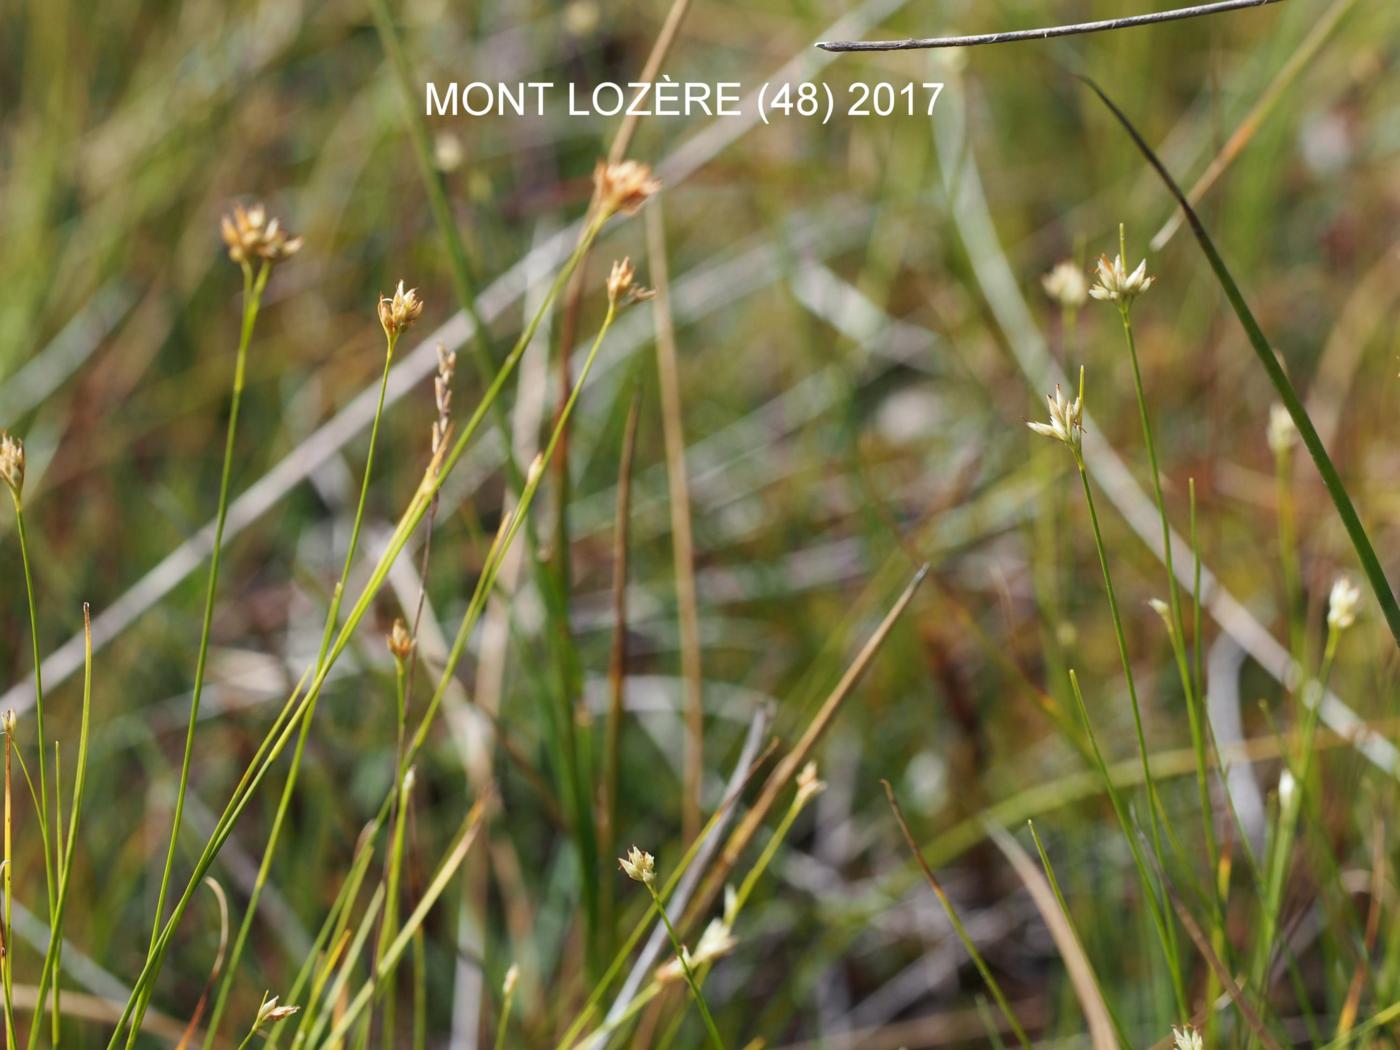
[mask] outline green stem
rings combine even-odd
[[[224,977],[206,1031],[203,1050],[211,1050],[217,1034],[271,867],[296,787],[316,706],[313,701],[302,717],[297,743],[248,903],[226,965]],[[350,537],[341,573],[333,591],[316,662],[318,670],[325,661],[338,620],[344,593],[357,551],[373,469],[381,420],[383,416],[387,385],[397,341],[397,334],[388,336],[385,358],[371,430],[365,468]]]
[[[1154,848],[1159,857],[1164,857],[1159,818],[1160,800],[1150,766],[1140,708],[1123,625],[1086,465],[1079,450],[1073,449],[1090,517],[1095,547],[1103,578],[1118,650],[1128,689],[1140,759],[1143,769]],[[1174,926],[1169,916],[1161,915],[1159,926],[1181,1016],[1188,1016],[1187,999],[1180,972]],[[1125,823],[1124,832],[1136,850],[1134,832],[1130,825]],[[1140,863],[1142,878],[1148,879],[1146,867]],[[1084,720],[1088,731],[1087,712]],[[1126,812],[1119,817],[1126,818]]]
[[[54,885],[54,869],[50,846],[51,823],[47,796],[44,717],[44,697],[41,668],[41,657],[35,592],[32,579],[30,556],[22,501],[18,491],[11,491],[16,517],[16,528],[25,586],[34,665],[35,697],[35,716],[38,751],[38,791],[46,889],[51,924],[55,905]],[[12,948],[7,942],[6,949]]]
[[[73,798],[66,844],[60,846],[59,884],[53,923],[39,978],[35,1012],[36,1023],[31,1026],[28,1047],[35,1047],[40,1026],[36,1020],[42,1016],[50,980],[53,984],[52,1036],[53,1046],[58,1047],[60,1040],[60,993],[58,977],[62,947],[64,915],[70,887],[78,828],[85,792],[88,756],[92,689],[92,643],[88,605],[83,606],[85,654],[82,704]],[[58,826],[61,832],[62,815],[60,806]],[[9,944],[7,916],[7,945]]]
[[[656,912],[661,919],[666,929],[676,957],[692,996],[703,1019],[711,1041],[717,1050],[724,1050],[724,1044],[719,1034],[713,1018],[705,1001],[686,955],[685,949],[667,914],[666,909],[652,883],[643,883],[651,897]]]
[[[495,1050],[505,1050],[510,1015],[514,997],[515,988],[511,987],[504,995],[502,1004],[500,1017],[497,1025],[494,1043]]]
[[[227,428],[213,543],[188,724],[174,809],[170,839],[159,887],[148,953],[154,951],[164,917],[165,903],[177,848],[189,778],[208,653],[221,559],[223,535],[227,516],[236,434],[244,387],[247,355],[270,265],[264,261],[255,278],[250,264],[243,263],[244,287],[244,305],[240,339],[236,357],[230,414]],[[41,757],[40,774],[41,783],[43,778]],[[136,1031],[134,1027],[131,1035],[134,1042]]]
[[[1207,756],[1202,714],[1185,646],[1185,624],[1174,563],[1173,540],[1161,479],[1159,463],[1131,319],[1130,303],[1126,300],[1119,300],[1119,310],[1132,367],[1139,415],[1161,529],[1164,565],[1168,584],[1171,644],[1187,708],[1189,732],[1197,760],[1196,778],[1209,871],[1213,873],[1217,864],[1218,850],[1212,817],[1213,813],[1209,789]],[[1127,266],[1125,228],[1120,224],[1120,257]]]

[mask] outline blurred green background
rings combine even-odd
[[[1157,1039],[1150,936],[1103,800],[1050,801],[1085,766],[1036,703],[1075,666],[1112,754],[1131,755],[1131,728],[1093,552],[1068,458],[1023,427],[1043,412],[1038,330],[1051,360],[1088,370],[1087,403],[1104,440],[1146,485],[1131,376],[1114,312],[1091,303],[1068,330],[1039,287],[1053,263],[1116,251],[1118,222],[1159,280],[1134,313],[1175,525],[1186,531],[1188,477],[1198,489],[1202,558],[1260,625],[1285,638],[1267,417],[1272,393],[1188,232],[1148,254],[1171,203],[1107,113],[1067,72],[1091,74],[1189,185],[1254,111],[1258,127],[1201,205],[1202,215],[1317,418],[1383,558],[1400,549],[1400,467],[1393,436],[1400,281],[1400,6],[1311,0],[1130,32],[957,52],[830,57],[810,47],[843,18],[852,37],[973,32],[1124,14],[1120,3],[694,2],[664,68],[677,80],[764,82],[786,66],[818,82],[946,82],[933,118],[643,119],[629,154],[660,170],[691,487],[706,712],[707,801],[717,803],[752,713],[773,702],[775,731],[791,740],[921,559],[933,573],[822,747],[827,792],[801,819],[707,992],[735,1045],[981,1046],[980,986],[925,887],[886,879],[907,861],[877,781],[889,777],[927,839],[1017,793],[1040,789],[1041,828],[1089,951],[1144,1047]],[[361,576],[421,477],[432,417],[432,344],[461,342],[450,273],[409,142],[404,102],[363,3],[14,0],[0,14],[0,423],[24,436],[44,652],[73,636],[85,600],[106,625],[95,673],[96,748],[69,935],[91,964],[69,982],[106,996],[140,966],[178,766],[204,575],[198,560],[165,562],[213,516],[241,285],[218,240],[218,219],[234,202],[261,198],[307,245],[273,276],[252,353],[233,491],[254,494],[228,548],[189,820],[192,851],[314,648],[353,506],[367,433],[343,414],[383,365],[374,301],[402,278],[428,302],[398,367],[405,389],[385,417]],[[499,780],[503,799],[484,848],[430,923],[431,1030],[443,1045],[470,1045],[495,1022],[495,988],[510,961],[522,965],[518,1045],[550,1045],[580,988],[574,847],[470,704],[484,705],[526,764],[543,764],[533,695],[550,641],[527,578],[482,630],[421,776],[414,849],[426,873],[474,794],[473,761]],[[605,708],[618,456],[627,404],[639,390],[619,835],[674,860],[680,831],[679,638],[651,311],[624,314],[583,397],[570,444],[571,613],[589,708]],[[299,798],[230,1015],[243,1019],[294,970],[393,771],[392,666],[379,636],[416,594],[412,571],[393,582],[322,703]],[[432,120],[435,155],[497,340],[508,345],[551,276],[617,121],[547,116]],[[392,5],[418,80],[635,80],[666,14],[666,3],[464,4],[424,0]],[[1053,945],[999,854],[977,840],[946,858],[945,885],[1026,1019],[1048,1037],[1081,1032]],[[453,633],[502,507],[500,447],[488,436],[449,483],[432,542],[426,630]],[[1185,746],[1186,728],[1166,637],[1145,599],[1164,594],[1162,567],[1116,509],[1104,515],[1154,751]],[[1345,647],[1332,685],[1363,719],[1390,715],[1397,665],[1379,617],[1368,616]],[[1231,692],[1246,733],[1269,732],[1282,690],[1231,631],[1207,622],[1213,691]],[[1327,586],[1352,555],[1310,464],[1297,469],[1301,564],[1318,626]],[[0,526],[0,679],[22,705],[31,659],[9,514]],[[208,900],[186,923],[155,1004],[183,1020],[202,987],[219,929]],[[526,356],[510,405],[529,445],[553,412],[560,326],[555,318]],[[1366,760],[1344,749],[1331,768],[1346,801],[1332,829],[1339,856],[1370,854]],[[255,802],[216,869],[238,916],[275,802],[275,788]],[[610,225],[587,270],[580,339],[595,330],[608,260],[630,253],[651,283],[642,220]],[[78,691],[53,675],[50,716],[62,740],[75,733]],[[464,354],[454,396],[465,415],[482,389]],[[37,902],[37,862],[16,869],[18,903]],[[1191,785],[1179,779],[1167,805],[1191,806]],[[1278,769],[1263,764],[1255,779],[1267,798]]]

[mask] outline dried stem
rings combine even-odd
[[[1045,39],[1110,31],[1164,23],[1276,3],[1282,0],[1219,0],[1215,2],[1159,12],[1082,23],[1066,24],[1040,28],[965,36],[869,41],[833,41],[817,42],[817,47],[832,52],[885,51],[966,47]]]

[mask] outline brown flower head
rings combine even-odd
[[[626,258],[614,262],[606,285],[609,302],[615,306],[625,306],[635,302],[648,300],[655,295],[654,290],[648,289],[634,283],[635,269],[630,259]]]
[[[393,297],[381,297],[378,307],[379,317],[386,334],[392,338],[396,336],[411,325],[422,314],[423,302],[416,294],[416,289],[405,290],[403,281],[400,280]]]
[[[594,179],[597,196],[605,215],[611,215],[620,211],[628,215],[635,214],[645,201],[661,189],[661,182],[653,177],[651,168],[644,163],[629,160],[611,164],[599,161],[595,169]]]
[[[289,236],[276,218],[268,218],[264,206],[258,203],[246,209],[236,204],[232,214],[221,219],[221,233],[231,259],[241,265],[249,263],[256,258],[271,264],[287,259],[302,247],[303,238]]]
[[[413,648],[413,640],[402,618],[396,618],[386,641],[389,650],[397,661],[402,662],[408,660]]]

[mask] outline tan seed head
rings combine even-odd
[[[0,480],[11,489],[16,498],[21,495],[25,476],[25,453],[22,440],[0,429]]]
[[[422,314],[423,303],[416,293],[416,289],[405,290],[404,282],[400,280],[393,297],[380,297],[378,311],[382,326],[389,337],[393,338],[406,329]]]
[[[651,168],[643,163],[628,160],[612,164],[599,161],[595,169],[594,178],[596,194],[605,215],[611,215],[618,212],[630,215],[635,213],[649,198],[661,189],[661,182],[653,177]]]
[[[401,662],[408,660],[413,650],[413,640],[402,618],[396,618],[386,639],[388,648],[395,659]]]
[[[235,205],[233,213],[221,219],[221,233],[231,259],[241,265],[259,259],[271,264],[280,262],[295,254],[303,244],[303,238],[289,236],[276,218],[268,218],[263,204],[256,204],[246,209],[241,205]]]

